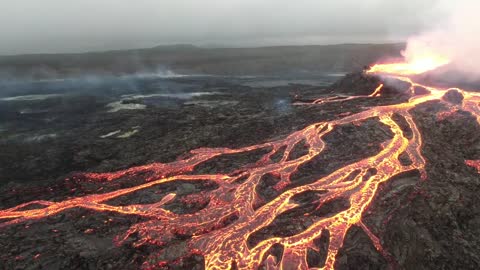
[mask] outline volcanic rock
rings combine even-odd
[[[463,102],[464,96],[458,90],[452,89],[446,92],[442,98],[444,100],[453,104],[460,104]]]

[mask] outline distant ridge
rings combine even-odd
[[[87,74],[100,74],[120,75],[138,72],[155,72],[159,69],[168,69],[181,74],[251,75],[271,75],[298,74],[325,72],[347,72],[359,70],[364,66],[382,59],[400,57],[399,52],[405,47],[401,42],[392,44],[350,44],[326,45],[277,46],[250,48],[207,48],[186,44],[162,45],[143,49],[121,50],[67,54],[40,54],[5,56],[0,56],[0,79],[4,77],[53,78],[61,78]]]
[[[197,49],[201,48],[191,44],[174,44],[170,45],[160,45],[150,48],[152,50],[186,50]]]

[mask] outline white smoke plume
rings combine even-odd
[[[433,28],[430,24],[430,29],[408,40],[406,49],[403,54],[407,62],[412,62],[420,58],[437,57],[443,57],[449,59],[451,63],[445,68],[450,71],[459,72],[471,79],[480,80],[480,1],[476,0],[459,0],[455,1],[447,0],[437,2],[439,7],[444,9],[445,14]]]

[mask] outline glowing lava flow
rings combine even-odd
[[[373,97],[380,96],[380,93],[382,89],[384,86],[384,84],[380,84],[375,90],[372,94],[369,95],[369,97]]]
[[[313,124],[280,140],[238,149],[221,148],[193,150],[190,157],[168,164],[155,164],[132,168],[124,171],[102,174],[87,174],[92,179],[113,181],[122,177],[135,177],[146,171],[153,173],[143,184],[106,193],[73,198],[58,202],[34,201],[0,211],[0,228],[31,220],[40,219],[57,214],[65,210],[79,207],[99,211],[106,211],[145,217],[148,221],[135,224],[125,234],[118,237],[118,244],[122,243],[133,234],[137,234],[139,239],[134,246],[146,244],[157,245],[160,251],[155,254],[144,264],[144,268],[155,268],[167,264],[162,259],[169,249],[161,249],[178,234],[192,236],[187,240],[189,252],[203,255],[206,269],[229,269],[234,266],[240,269],[257,269],[262,265],[269,269],[308,269],[307,252],[309,248],[316,249],[314,241],[328,231],[328,249],[323,269],[333,269],[338,251],[342,247],[347,231],[355,224],[365,231],[379,252],[388,257],[377,237],[362,223],[362,216],[374,198],[380,184],[403,172],[418,170],[425,179],[425,161],[421,153],[422,137],[409,111],[417,105],[428,101],[441,100],[447,91],[430,87],[423,86],[430,93],[412,97],[408,102],[394,105],[376,107],[336,120]],[[302,165],[310,161],[325,150],[324,137],[338,126],[360,122],[372,118],[377,119],[391,130],[394,137],[382,145],[382,150],[375,155],[345,166],[325,176],[300,186],[288,188],[290,177]],[[161,184],[178,181],[214,181],[218,186],[217,190],[201,192],[209,201],[207,206],[193,214],[177,214],[163,208],[177,196],[172,192],[156,203],[116,206],[108,204],[109,200]],[[293,197],[306,192],[320,192],[316,202],[319,208],[339,197],[348,198],[349,204],[347,209],[320,218],[303,231],[287,237],[272,237],[249,247],[248,240],[251,235],[268,226],[280,215],[299,206]],[[251,152],[259,149],[270,150],[254,166],[246,167],[228,174],[211,174],[199,175],[189,174],[196,166],[219,156]],[[259,199],[257,188],[263,176],[268,174],[279,175],[281,183],[278,187],[281,192],[277,197],[256,209],[255,204]],[[461,104],[452,105],[469,112],[480,120],[480,95],[456,89],[463,97]],[[403,65],[374,66],[368,73],[394,73],[402,75],[419,72],[416,67],[411,70]],[[289,157],[296,145],[305,143],[309,152],[293,160]],[[402,116],[412,133],[406,136],[393,115]],[[282,245],[284,254],[278,258],[269,253],[273,245]],[[411,161],[410,165],[403,165],[398,158],[407,154]],[[377,96],[384,85],[380,85],[369,97]],[[466,161],[469,166],[478,166],[478,161]],[[411,83],[408,78],[399,76],[395,78]],[[272,160],[275,154],[282,155],[279,161]],[[43,206],[38,209],[28,209],[30,205]],[[420,85],[412,82],[412,88]]]
[[[420,57],[409,62],[401,63],[397,63],[377,64],[370,68],[369,73],[378,73],[407,76],[410,75],[415,75],[423,73],[434,70],[451,62],[446,58],[436,55],[430,55],[425,57]]]

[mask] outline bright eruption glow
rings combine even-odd
[[[418,57],[410,61],[402,63],[397,63],[377,64],[372,67],[367,73],[379,73],[397,75],[405,76],[422,74],[423,73],[434,70],[449,63],[449,59],[441,56],[429,54],[429,55]]]
[[[101,194],[95,194],[71,198],[61,201],[34,201],[0,211],[0,228],[55,215],[68,209],[81,208],[139,216],[148,220],[134,224],[125,234],[118,236],[118,244],[123,244],[128,237],[136,233],[138,240],[134,246],[148,244],[158,246],[159,251],[151,255],[143,266],[148,269],[169,265],[167,261],[162,261],[162,255],[169,252],[164,246],[178,234],[192,236],[187,240],[189,253],[203,255],[206,269],[229,269],[234,265],[239,269],[257,269],[262,265],[269,269],[308,269],[307,255],[308,249],[318,249],[314,241],[324,235],[328,240],[328,249],[322,269],[334,269],[338,251],[343,245],[347,231],[354,225],[364,230],[377,250],[391,263],[395,259],[382,247],[381,242],[362,221],[363,215],[369,207],[381,184],[402,173],[415,170],[420,172],[423,179],[427,177],[425,169],[426,161],[422,155],[422,136],[410,111],[420,104],[430,101],[440,101],[451,107],[464,110],[480,119],[480,94],[457,90],[464,98],[461,104],[453,105],[441,100],[447,91],[417,84],[404,77],[394,77],[411,84],[412,94],[414,86],[422,86],[430,92],[422,95],[413,95],[409,101],[401,104],[373,107],[337,120],[316,123],[279,140],[238,149],[220,148],[205,148],[192,151],[189,157],[167,164],[158,163],[106,174],[85,174],[92,181],[108,180],[105,185],[124,177],[142,177],[146,171],[153,175],[139,185]],[[393,137],[381,146],[382,150],[375,155],[347,165],[329,174],[299,186],[291,185],[291,177],[299,168],[324,152],[326,143],[323,139],[337,127],[348,124],[357,124],[369,119],[377,119],[391,131]],[[108,202],[116,198],[155,186],[176,181],[208,181],[216,183],[218,188],[197,194],[209,202],[204,208],[194,213],[180,214],[167,210],[164,206],[177,198],[175,193],[169,193],[156,203],[148,204],[113,205]],[[339,198],[346,198],[350,204],[344,210],[317,218],[305,229],[292,235],[271,237],[253,245],[249,245],[249,238],[256,232],[272,224],[280,215],[303,206],[295,199],[297,195],[309,193],[316,194],[317,209]],[[216,158],[233,154],[248,153],[259,149],[268,150],[256,163],[231,172],[219,174],[191,174],[198,165]],[[385,73],[401,75],[422,73],[448,63],[445,59],[435,58],[403,64],[376,65],[367,73]],[[258,190],[262,177],[275,174],[281,180],[274,186],[279,195],[262,205],[254,207],[261,199]],[[304,143],[308,150],[303,156],[292,158],[290,154],[296,146]],[[271,248],[279,245],[284,248],[281,257],[276,257],[269,253]],[[380,85],[370,96],[356,96],[348,98],[377,98],[384,86]],[[407,135],[397,121],[395,116],[403,118],[410,131]],[[405,165],[399,160],[401,155],[407,155],[412,163]],[[479,169],[479,161],[468,160],[465,164]],[[317,100],[313,104],[347,100],[331,99]],[[41,206],[32,210],[32,205]]]

